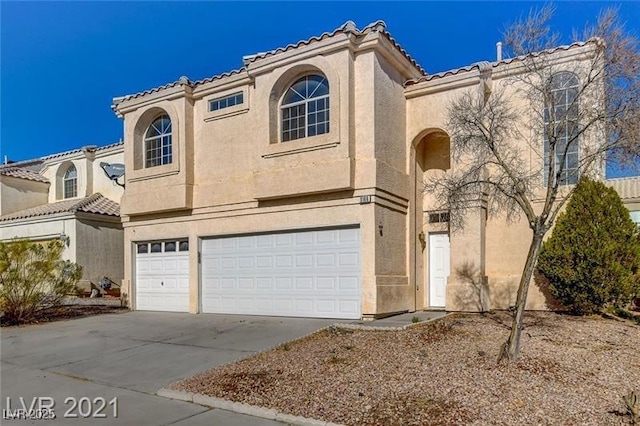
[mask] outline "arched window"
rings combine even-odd
[[[562,72],[551,76],[550,89],[545,103],[544,114],[544,175],[546,184],[549,168],[549,153],[552,145],[555,149],[554,162],[555,162],[553,170],[557,173],[562,170],[558,177],[560,184],[576,184],[579,177],[579,98],[580,82],[575,74],[568,72]]]
[[[283,142],[327,133],[329,132],[329,85],[327,79],[321,75],[308,75],[299,79],[288,88],[282,100],[281,109],[281,134]]]
[[[66,171],[63,177],[63,190],[64,198],[71,198],[77,196],[77,170],[75,166],[71,165]]]
[[[147,130],[145,136],[145,166],[146,168],[168,164],[172,163],[172,128],[171,121],[168,115],[164,114],[156,118],[151,124]]]

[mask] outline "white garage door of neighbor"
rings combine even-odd
[[[189,304],[189,253],[188,240],[167,241],[144,243],[137,243],[136,264],[136,310],[142,310],[188,312]]]
[[[328,229],[288,232],[206,239],[202,241],[202,311],[208,313],[228,313],[258,315],[356,319],[361,317],[360,246],[360,233],[358,228],[334,228]]]

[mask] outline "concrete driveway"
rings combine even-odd
[[[213,367],[227,363],[315,331],[336,321],[332,320],[241,316],[205,314],[200,315],[146,312],[126,312],[30,326],[1,329],[0,406],[5,411],[10,401],[12,411],[33,403],[47,405],[53,400],[56,419],[45,424],[194,425],[276,425],[280,423],[158,397],[154,392],[170,383]],[[5,421],[1,424],[44,424],[40,421]],[[117,418],[113,406],[117,404]]]

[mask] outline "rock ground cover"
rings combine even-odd
[[[552,425],[628,425],[622,395],[631,390],[640,391],[640,326],[633,323],[598,317],[574,317],[546,312],[527,313],[523,335],[522,360],[512,364],[496,364],[497,354],[509,331],[510,317],[504,313],[480,315],[456,315],[401,331],[377,331],[349,330],[331,327],[301,340],[286,344],[235,363],[216,368],[172,385],[173,389],[193,392],[275,409],[290,414],[350,425],[449,425],[472,424],[516,425],[527,424]]]

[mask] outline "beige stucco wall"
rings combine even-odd
[[[88,219],[78,219],[76,223],[76,262],[83,266],[83,279],[96,284],[104,275],[119,285],[124,277],[123,271],[124,235],[119,220],[99,221]]]
[[[44,241],[62,238],[66,245],[62,255],[63,259],[78,263],[83,269],[82,281],[95,283],[103,276],[107,276],[119,284],[123,277],[123,232],[118,218],[108,218],[104,220],[86,219],[76,219],[74,214],[65,214],[11,221],[6,223],[0,222],[0,240],[4,241],[16,238],[24,238],[36,241]]]
[[[38,241],[63,238],[66,242],[66,247],[63,253],[63,260],[77,261],[76,233],[75,220],[71,214],[65,214],[40,218],[33,218],[22,220],[16,220],[9,222],[0,222],[0,240],[4,241],[16,238],[21,238],[32,239]]]
[[[94,193],[100,193],[104,196],[114,201],[119,203],[124,192],[124,188],[111,181],[100,166],[100,162],[124,164],[124,150],[123,146],[118,146],[112,149],[99,150],[95,154],[95,158],[91,163],[91,170],[87,172],[92,175],[92,188],[87,195]],[[121,178],[117,181],[124,184],[124,178]]]
[[[48,183],[32,181],[3,175],[0,178],[0,216],[15,212],[47,203],[49,187]]]
[[[503,215],[496,215],[489,204],[487,221],[482,203],[467,212],[465,229],[450,232],[451,246],[451,272],[447,288],[447,310],[460,310],[506,309],[514,304],[517,289],[531,240],[531,231],[523,217],[509,222]],[[420,146],[421,141],[428,148],[432,142],[428,136],[434,132],[451,132],[447,127],[447,108],[452,99],[467,91],[487,96],[505,86],[506,95],[522,115],[522,139],[514,142],[531,173],[539,171],[541,176],[543,166],[541,157],[542,139],[535,131],[527,130],[524,119],[534,108],[518,94],[519,83],[510,78],[521,71],[517,61],[499,68],[486,64],[470,70],[439,77],[408,87],[405,92],[407,99],[407,146]],[[574,50],[557,53],[557,72],[567,65],[575,72],[580,72],[580,61],[587,50]],[[533,282],[528,293],[527,309],[547,309],[544,296]],[[436,200],[429,194],[421,194],[416,190],[416,204],[422,203],[422,214],[438,207]],[[581,141],[581,149],[588,149],[593,142],[601,139],[595,131],[584,135]],[[432,171],[415,168],[417,185]],[[430,225],[420,226],[419,217],[421,212],[417,208],[416,234],[422,230],[428,230]],[[602,164],[596,164],[593,174],[598,177],[603,173]],[[462,271],[473,271],[472,278],[463,276]],[[423,267],[428,276],[428,262],[424,262]],[[410,168],[416,159],[408,158]],[[451,169],[456,170],[457,164],[452,161]],[[539,202],[534,204],[534,208],[541,209]],[[437,151],[428,154],[437,157]]]

